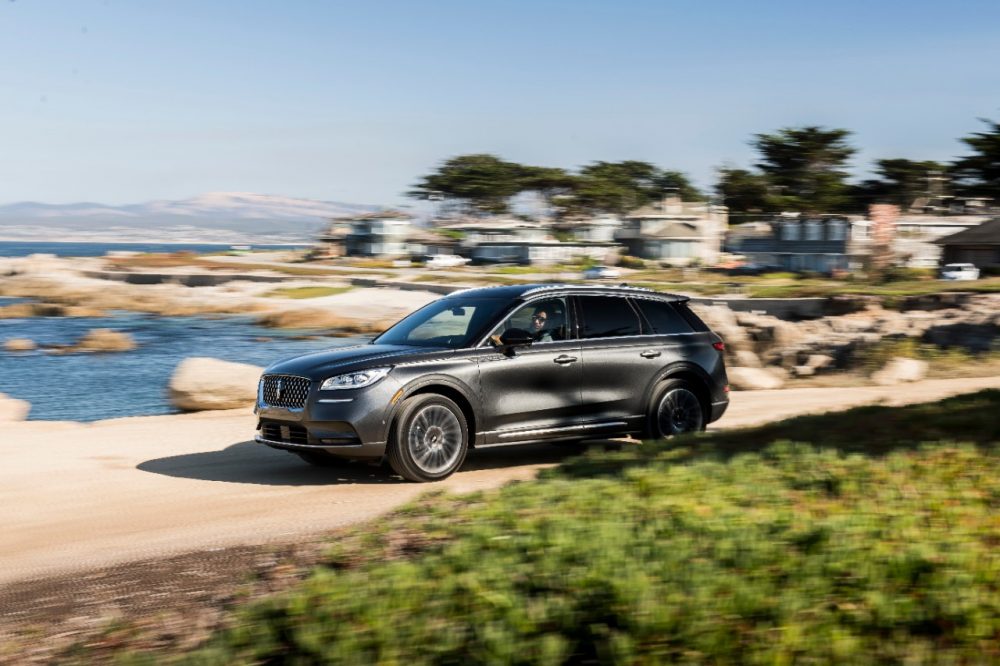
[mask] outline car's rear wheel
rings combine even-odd
[[[664,438],[689,432],[697,432],[705,429],[706,421],[704,406],[694,386],[683,380],[667,380],[656,392],[650,415],[649,432],[655,438]]]
[[[443,479],[455,472],[463,463],[468,450],[468,430],[465,418],[461,410],[452,400],[437,394],[421,394],[405,400],[392,432],[388,448],[388,460],[393,470],[405,479],[412,481],[425,482]]]
[[[295,453],[303,460],[311,465],[319,467],[333,467],[345,465],[346,461],[325,451],[320,450],[318,451],[296,451]]]

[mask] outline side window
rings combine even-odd
[[[635,303],[650,326],[652,330],[647,332],[663,335],[670,334],[691,333],[692,329],[680,314],[666,302],[642,299],[634,299]]]
[[[582,311],[582,321],[581,338],[597,338],[639,335],[641,331],[640,322],[638,317],[626,298],[620,297],[594,296],[581,296],[579,300]]]
[[[549,298],[527,304],[516,311],[508,318],[500,328],[500,332],[514,328],[525,330],[531,333],[537,343],[552,342],[566,340],[569,336],[567,303],[565,298]]]

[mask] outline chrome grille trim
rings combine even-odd
[[[307,378],[289,375],[265,375],[261,378],[258,395],[259,405],[263,407],[278,407],[293,410],[299,410],[303,409],[309,394],[312,382]]]

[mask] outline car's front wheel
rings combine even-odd
[[[420,394],[407,399],[404,403],[391,434],[388,450],[388,460],[393,470],[405,479],[412,481],[425,482],[443,479],[455,472],[463,463],[467,453],[469,436],[465,417],[461,410],[452,400],[437,394]]]
[[[650,415],[649,432],[655,438],[664,438],[688,432],[697,432],[705,429],[706,422],[703,404],[694,387],[684,380],[668,380],[657,391],[654,398]]]

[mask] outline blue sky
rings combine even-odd
[[[348,2],[131,0],[0,0],[0,201],[99,202],[117,204],[232,190],[354,202],[396,204],[417,178],[451,155],[488,151],[519,162],[572,168],[594,160],[640,159],[688,172],[703,188],[711,185],[718,165],[751,163],[750,135],[792,125],[815,124],[849,128],[860,151],[853,168],[859,175],[879,156],[947,160],[963,152],[957,138],[981,128],[976,117],[1000,118],[1000,3],[995,0],[825,2],[725,1],[389,1]]]

